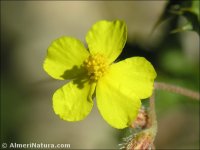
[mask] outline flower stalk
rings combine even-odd
[[[181,87],[165,83],[161,82],[155,82],[154,85],[155,89],[158,90],[162,90],[171,92],[175,93],[188,97],[198,100],[200,99],[200,93],[194,91]]]

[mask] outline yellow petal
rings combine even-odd
[[[78,75],[83,73],[84,72],[84,68],[82,67],[81,66],[84,60],[89,56],[89,52],[85,49],[84,45],[78,40],[74,38],[70,37],[62,37],[52,42],[48,49],[47,55],[44,62],[43,67],[46,72],[51,76],[56,79],[60,79],[61,80],[66,79],[70,79],[75,77]]]
[[[120,88],[125,88],[129,89],[136,95],[141,99],[144,99],[149,97],[152,95],[154,80],[156,76],[156,73],[153,67],[149,61],[142,57],[132,57],[119,62],[112,65],[111,66],[109,69],[109,75],[115,77],[116,81],[118,84]]]
[[[97,105],[100,112],[103,117],[112,127],[120,129],[130,126],[131,124],[137,116],[137,114],[141,105],[141,101],[139,99],[135,94],[130,91],[132,90],[125,88],[127,87],[121,87],[119,83],[118,85],[118,80],[116,76],[112,76],[112,74],[107,74],[102,78],[98,81],[97,85],[96,92]]]
[[[117,20],[112,22],[103,20],[104,21],[100,21],[94,24],[87,34],[86,36],[86,40],[88,44],[89,50],[91,54],[95,54],[99,53],[103,55],[108,58],[108,63],[112,63],[120,54],[126,42],[127,36],[127,29],[126,24],[122,21]]]
[[[156,76],[156,73],[153,67],[145,58],[139,57],[133,57],[112,65],[111,65],[109,69],[103,77],[99,79],[97,85],[96,89],[97,105],[104,119],[112,126],[116,128],[124,128],[128,126],[133,122],[137,115],[139,109],[141,105],[140,99],[149,97],[152,93],[153,87],[153,83]]]
[[[92,94],[94,93],[95,88],[95,84],[91,84],[87,81],[81,80],[75,80],[68,83],[56,91],[53,96],[53,108],[55,113],[60,116],[61,119],[68,121],[78,121],[84,119],[90,112],[92,108],[93,104],[92,98]]]

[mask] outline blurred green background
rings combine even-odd
[[[157,26],[154,32],[152,33],[153,28],[166,8],[167,1],[60,1],[1,1],[1,137],[1,142],[5,142],[28,143],[32,142],[41,143],[66,143],[71,144],[71,148],[78,149],[117,149],[125,130],[118,130],[111,127],[102,119],[95,105],[92,111],[86,119],[80,122],[72,123],[61,120],[54,113],[52,107],[52,95],[56,89],[66,83],[52,79],[45,73],[42,67],[43,61],[45,57],[47,48],[53,40],[63,35],[76,37],[85,42],[84,38],[89,28],[97,21],[104,19],[110,20],[119,19],[123,20],[127,23],[128,31],[128,39],[123,52],[118,59],[123,59],[134,56],[142,56],[151,61],[157,72],[158,76],[156,80],[181,86],[197,91],[199,91],[199,36],[196,32],[190,31],[186,31],[174,34],[169,33],[180,24],[186,22],[186,18],[178,16],[167,19]],[[158,132],[155,143],[157,149],[199,149],[199,102],[192,99],[175,94],[162,91],[156,91],[156,106],[158,118]]]

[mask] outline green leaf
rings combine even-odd
[[[174,29],[171,33],[175,33],[180,32],[191,30],[192,31],[196,31],[199,35],[199,26],[200,22],[199,13],[199,2],[198,0],[184,1],[179,1],[169,0],[168,4],[167,4],[165,9],[162,15],[159,19],[155,25],[154,29],[164,21],[170,18],[174,17],[178,17],[179,20],[181,17],[185,17],[187,21],[187,23],[185,24],[183,24]]]

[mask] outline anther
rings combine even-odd
[[[97,55],[91,55],[85,60],[83,64],[87,71],[90,79],[94,81],[96,81],[101,77],[103,76],[106,71],[108,67],[107,61],[106,60],[104,56],[99,54],[95,54]]]

